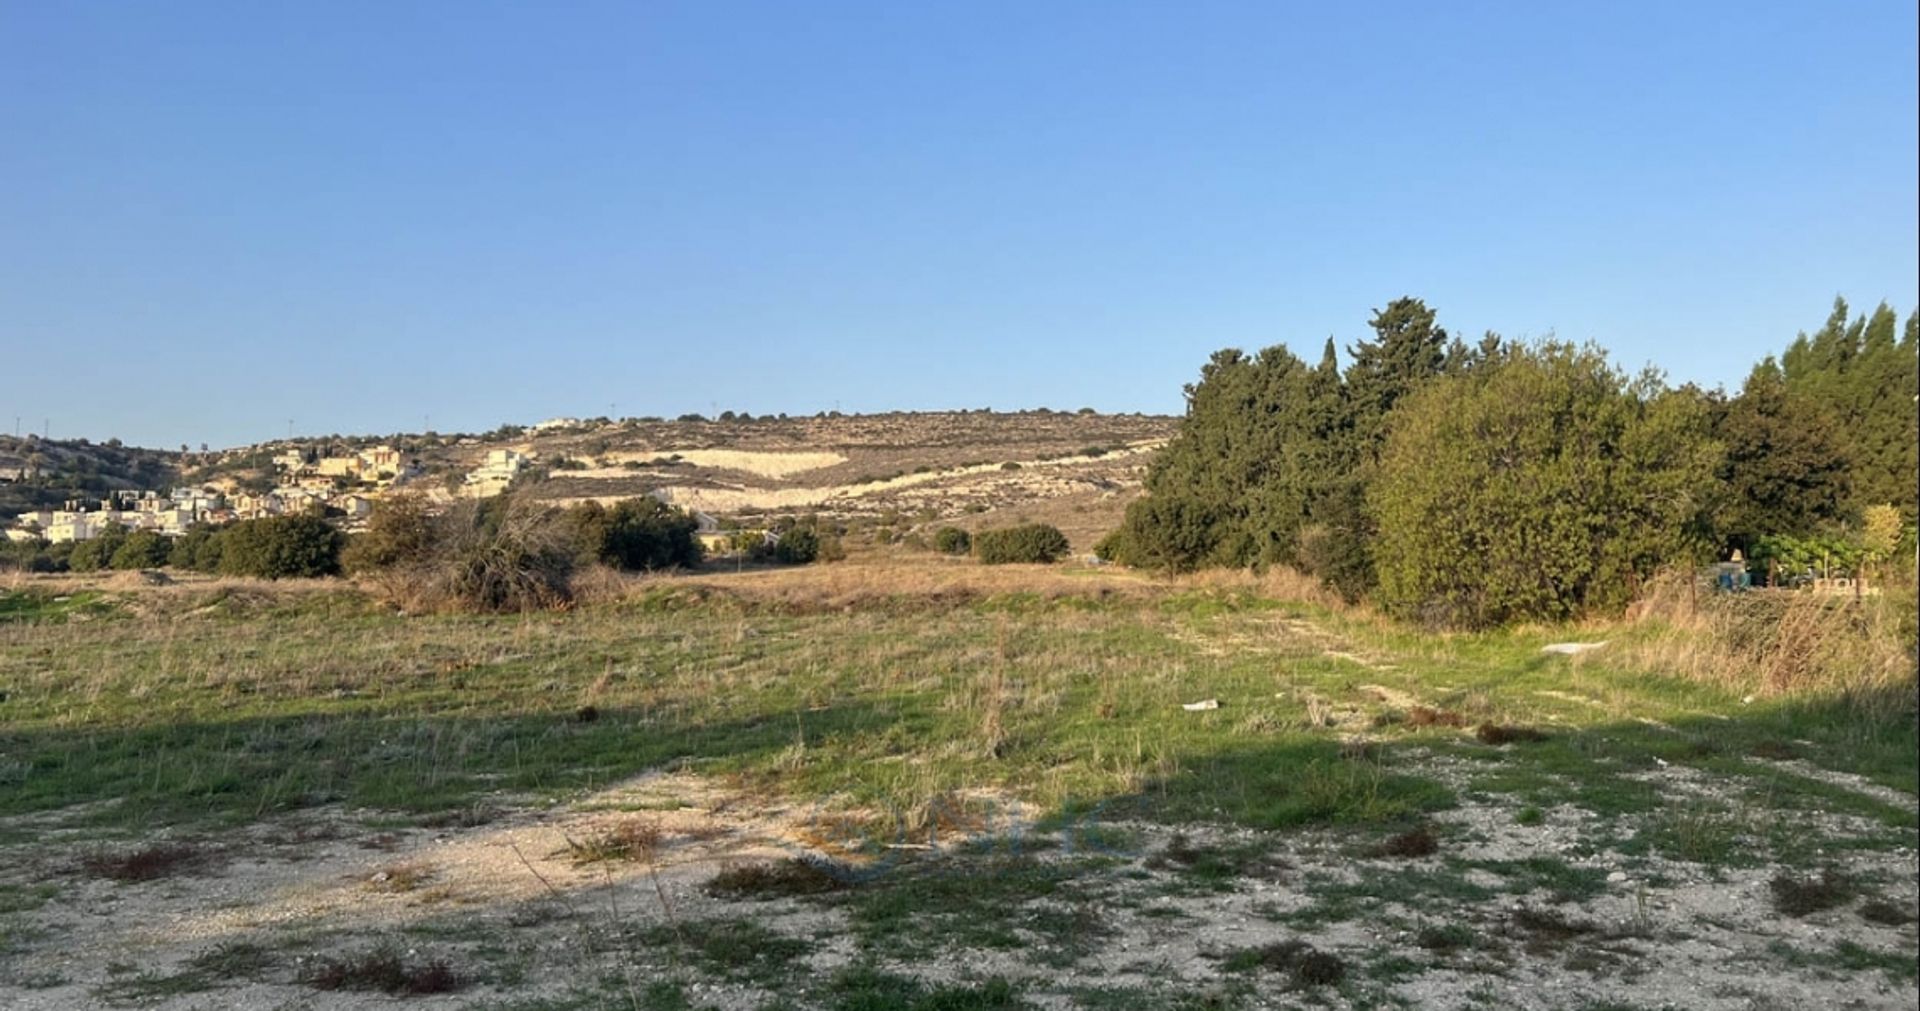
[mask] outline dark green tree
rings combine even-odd
[[[302,514],[278,516],[241,521],[222,530],[219,570],[222,574],[271,579],[320,577],[340,573],[340,555],[346,537],[321,517]]]
[[[1841,518],[1851,495],[1851,466],[1848,452],[1832,412],[1811,396],[1792,393],[1777,363],[1769,357],[1752,371],[1738,396],[1728,406],[1718,422],[1717,434],[1726,451],[1719,472],[1727,487],[1727,497],[1719,525],[1730,544],[1750,553],[1757,538],[1770,535],[1806,536]]]
[[[128,570],[164,567],[169,564],[172,544],[167,537],[154,530],[140,529],[129,533],[114,552],[110,560],[111,567],[118,570]]]
[[[1365,456],[1377,455],[1387,417],[1400,400],[1443,372],[1448,362],[1448,333],[1436,325],[1436,313],[1417,298],[1403,297],[1376,311],[1370,323],[1376,338],[1357,342],[1348,348],[1352,361],[1346,372],[1347,397],[1352,406],[1352,424]]]
[[[702,558],[701,545],[695,536],[699,524],[691,514],[647,496],[620,501],[610,509],[591,502],[573,508],[566,517],[582,556],[621,569],[633,571],[696,566]]]
[[[118,523],[107,523],[92,538],[76,543],[69,558],[69,567],[76,572],[89,572],[110,568],[113,557],[126,540],[128,531]]]

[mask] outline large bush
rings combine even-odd
[[[952,555],[965,555],[971,551],[971,538],[967,531],[957,527],[947,526],[939,529],[934,533],[933,546],[937,552]]]
[[[775,543],[773,550],[775,559],[786,564],[809,564],[820,556],[821,542],[815,530],[808,526],[796,526],[782,532]]]
[[[410,567],[416,575],[412,605],[417,609],[505,612],[540,610],[560,606],[571,600],[571,581],[576,550],[555,518],[555,511],[517,496],[503,495],[476,503],[462,503],[442,516],[433,554],[423,565]]]
[[[699,523],[688,513],[648,496],[620,501],[593,522],[581,524],[580,529],[590,532],[582,547],[600,562],[625,570],[653,570],[698,565],[702,556],[701,544],[695,536]]]
[[[128,531],[117,523],[108,523],[90,539],[75,544],[69,557],[69,566],[73,572],[89,572],[109,568],[115,554],[126,540]]]
[[[415,495],[404,494],[387,497],[376,503],[365,530],[352,536],[341,558],[343,568],[349,573],[362,573],[425,562],[431,557],[438,537],[435,518],[424,499]]]
[[[1369,503],[1379,528],[1374,550],[1382,602],[1394,612],[1440,625],[1478,627],[1526,619],[1560,620],[1593,609],[1615,609],[1628,601],[1642,579],[1663,563],[1686,563],[1709,546],[1707,515],[1716,494],[1715,468],[1721,451],[1707,436],[1710,420],[1700,397],[1662,389],[1648,376],[1632,384],[1596,350],[1547,343],[1511,348],[1497,365],[1436,381],[1415,394],[1396,411]]]
[[[1035,523],[995,530],[981,531],[972,538],[973,552],[980,561],[987,564],[1026,563],[1050,563],[1066,556],[1070,550],[1070,544],[1063,533],[1051,525]]]
[[[323,518],[311,515],[287,515],[240,521],[221,531],[218,570],[222,574],[273,579],[322,577],[340,573],[340,557],[345,537]]]

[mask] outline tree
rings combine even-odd
[[[349,573],[366,572],[425,561],[432,556],[438,531],[425,499],[413,494],[398,494],[378,501],[374,507],[365,530],[351,537],[341,555],[342,568]]]
[[[310,515],[285,515],[237,522],[222,531],[219,570],[222,574],[272,579],[293,578],[313,578],[339,574],[344,536],[323,518]]]
[[[94,536],[75,545],[69,558],[69,567],[76,572],[91,572],[111,567],[111,561],[127,537],[127,530],[118,523],[107,523]]]
[[[1352,361],[1345,376],[1355,432],[1366,455],[1375,455],[1384,436],[1385,420],[1401,399],[1442,373],[1447,363],[1448,333],[1436,325],[1436,313],[1417,298],[1403,297],[1376,311],[1369,325],[1377,335],[1373,341],[1362,340],[1348,348]]]
[[[216,529],[205,523],[197,523],[192,525],[174,542],[170,556],[170,565],[200,572],[218,572],[223,542]]]
[[[1730,545],[1751,553],[1756,538],[1769,535],[1805,536],[1842,517],[1851,492],[1851,461],[1834,416],[1811,396],[1792,393],[1781,369],[1769,357],[1752,371],[1738,396],[1727,407],[1719,421],[1717,435],[1726,448],[1720,474],[1727,487],[1727,507],[1719,523]]]
[[[130,532],[112,555],[110,561],[112,568],[119,570],[158,568],[168,565],[172,546],[168,538],[154,530],[142,529]]]
[[[1518,620],[1557,620],[1622,606],[1657,564],[1691,558],[1711,503],[1719,448],[1710,437],[1710,420],[1700,399],[1666,392],[1651,375],[1631,383],[1595,349],[1551,342],[1512,348],[1499,364],[1437,381],[1414,393],[1396,411],[1367,503],[1380,528],[1374,549],[1382,602],[1394,613],[1452,627],[1483,627]]]
[[[1180,571],[1199,567],[1289,564],[1308,570],[1349,599],[1357,599],[1373,586],[1372,521],[1363,504],[1387,418],[1401,400],[1448,369],[1450,360],[1462,371],[1478,359],[1472,350],[1456,346],[1450,358],[1447,332],[1436,325],[1434,312],[1418,299],[1402,298],[1375,312],[1370,325],[1376,337],[1351,346],[1352,364],[1342,374],[1333,340],[1325,342],[1318,364],[1310,366],[1279,345],[1251,357],[1231,348],[1214,354],[1197,382],[1187,387],[1188,411],[1175,438],[1151,466],[1146,481],[1148,495],[1130,506],[1121,526],[1095,549],[1101,557],[1131,565]],[[1483,355],[1498,347],[1497,339],[1482,342]]]
[[[1893,310],[1883,302],[1870,314],[1850,317],[1845,299],[1836,298],[1826,323],[1812,335],[1800,334],[1780,359],[1780,374],[1789,393],[1816,404],[1832,416],[1833,433],[1849,460],[1849,492],[1843,499],[1843,512],[1855,517],[1871,504],[1893,503],[1911,522],[1920,516],[1920,421],[1913,406],[1920,393],[1920,361],[1916,338],[1920,323],[1912,313],[1902,329]]]
[[[649,497],[622,500],[609,509],[591,502],[570,509],[567,519],[575,532],[574,538],[583,557],[626,570],[650,570],[698,565],[702,549],[695,535],[699,523],[686,512]]]

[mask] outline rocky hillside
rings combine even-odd
[[[116,490],[164,489],[179,479],[181,456],[175,452],[124,446],[116,440],[96,444],[87,440],[44,440],[34,436],[20,438],[0,434],[0,519],[7,519],[27,510],[59,507],[68,498],[96,498]]]

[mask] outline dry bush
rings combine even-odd
[[[1760,695],[1812,693],[1880,696],[1913,684],[1915,656],[1909,626],[1914,606],[1911,586],[1897,586],[1858,597],[1767,589],[1732,594],[1687,586],[1685,574],[1669,573],[1652,582],[1629,616],[1651,630],[1622,647],[1630,663],[1711,683],[1739,692]]]
[[[483,612],[521,612],[562,608],[572,603],[573,546],[553,510],[518,495],[496,502],[463,502],[436,519],[435,537],[423,557],[364,574],[364,585],[381,598],[410,613]]]
[[[566,852],[575,864],[606,862],[652,861],[667,838],[663,830],[651,820],[634,817],[602,828],[578,840],[568,839]]]
[[[575,570],[568,582],[572,600],[578,604],[591,604],[622,600],[632,595],[641,582],[637,574],[626,573],[605,564],[593,564]]]

